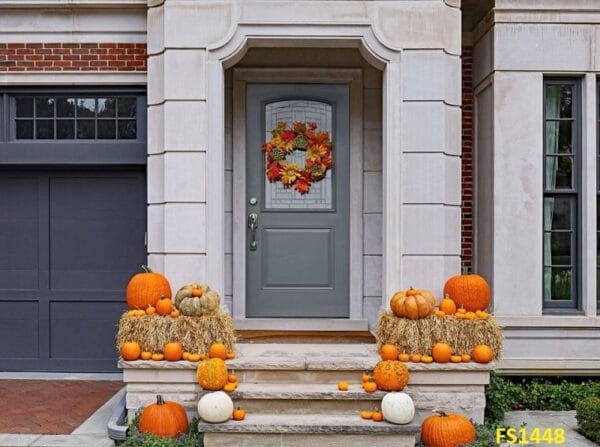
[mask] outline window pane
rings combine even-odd
[[[118,120],[118,139],[136,139],[136,120]]]
[[[54,139],[54,120],[36,120],[36,139]]]
[[[77,139],[95,139],[95,120],[77,120]]]
[[[567,84],[565,85],[550,85],[546,87],[546,118],[570,118],[574,115],[572,114],[573,90],[573,86]]]
[[[75,120],[63,120],[59,119],[56,124],[57,128],[57,139],[73,139],[75,135]]]
[[[122,97],[118,99],[118,117],[136,117],[136,97]]]
[[[20,97],[16,99],[16,117],[33,117],[33,97]]]
[[[54,117],[54,98],[48,97],[36,97],[35,101],[36,107],[36,117]]]
[[[77,101],[77,117],[95,117],[95,98],[78,98]]]
[[[571,299],[571,294],[572,270],[568,268],[554,268],[546,267],[544,270],[544,295],[546,300],[559,301],[567,301]]]
[[[56,99],[57,117],[74,117],[75,103],[75,98],[62,98],[60,97]]]
[[[98,120],[98,139],[114,139],[116,135],[116,120]]]
[[[572,154],[572,147],[573,143],[572,136],[573,121],[548,121],[546,124],[546,154]]]
[[[112,97],[113,98],[98,98],[98,117],[115,117],[116,113],[116,98]]]
[[[570,190],[574,189],[574,158],[571,156],[546,156],[546,189],[551,190]]]
[[[33,120],[16,120],[16,139],[33,139]]]
[[[546,197],[544,200],[544,231],[557,230],[571,230],[575,228],[572,221],[573,212],[572,207],[574,203],[573,198],[567,197]]]
[[[572,258],[571,256],[572,252],[572,245],[571,247],[572,235],[570,232],[562,232],[556,233],[544,233],[544,249],[545,255],[547,254],[550,256],[545,256],[544,263],[545,266],[570,266]]]

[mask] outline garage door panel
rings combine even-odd
[[[38,325],[39,318],[37,301],[0,301],[0,338],[3,342],[0,345],[0,358],[36,358],[39,356],[38,341],[39,338]]]
[[[37,289],[39,264],[38,255],[38,235],[39,231],[38,212],[38,182],[37,178],[0,177],[0,240],[0,289]]]
[[[71,358],[86,359],[116,359],[115,338],[116,325],[124,309],[123,302],[50,302],[50,322],[51,332],[50,355],[51,359]]]

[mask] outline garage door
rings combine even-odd
[[[144,169],[123,170],[31,171],[0,171],[0,340],[0,371],[116,371],[115,334],[119,317],[124,308],[124,289],[130,276],[145,262],[146,190]]]

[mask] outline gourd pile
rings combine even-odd
[[[234,350],[235,334],[231,317],[220,308],[220,295],[206,284],[189,284],[180,288],[173,299],[170,284],[166,277],[143,266],[144,272],[134,275],[129,282],[126,292],[127,303],[130,309],[121,316],[117,337],[117,347],[120,351],[124,343],[137,343],[141,350],[140,357],[146,360],[163,360],[166,356],[165,347],[170,343],[177,343],[181,345],[182,355],[191,356],[192,361],[199,361],[213,343],[222,343],[229,352]]]
[[[448,347],[448,362],[460,363],[474,359],[475,349],[480,355],[484,350],[486,354],[477,358],[493,360],[501,357],[503,338],[501,329],[487,310],[491,296],[490,288],[484,278],[478,275],[458,275],[449,279],[444,286],[444,297],[436,308],[436,298],[429,290],[411,288],[406,291],[399,291],[390,299],[390,310],[384,311],[380,314],[376,332],[378,346],[393,345],[399,350],[399,360],[426,363],[437,361],[434,354],[434,346],[443,345]]]

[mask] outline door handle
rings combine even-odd
[[[256,235],[256,231],[258,226],[258,213],[250,213],[248,216],[248,227],[250,230],[250,236],[249,249],[253,251],[257,249]]]

